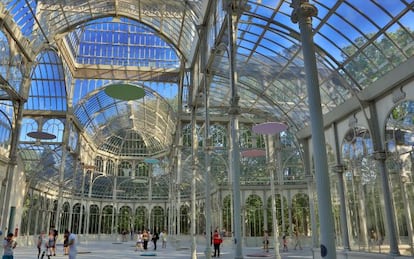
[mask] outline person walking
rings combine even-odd
[[[220,246],[222,242],[222,239],[219,233],[218,232],[217,228],[214,232],[213,237],[214,253],[213,257],[220,257]]]
[[[135,251],[139,251],[138,250],[142,252],[143,250],[144,252],[143,245],[143,235],[140,230],[139,232],[138,230],[136,245]]]
[[[52,232],[54,243],[53,241],[53,246],[51,248],[51,252],[52,254],[50,255],[56,256],[56,245],[58,236],[58,232],[56,228],[54,227],[52,227]]]
[[[148,248],[149,234],[147,230],[144,230],[142,234],[143,244],[143,249],[146,251]]]
[[[48,256],[52,256],[54,254],[55,242],[56,244],[55,238],[54,231],[52,228],[49,232],[47,248],[47,254]]]
[[[16,248],[17,244],[17,242],[13,240],[13,233],[8,233],[4,240],[3,241],[3,259],[13,259],[14,257],[14,249]]]
[[[154,250],[157,250],[157,242],[159,238],[159,235],[157,230],[155,230],[152,236],[152,240],[154,248]]]
[[[162,248],[166,248],[167,246],[167,234],[166,230],[163,230],[160,234],[160,238],[162,242]]]
[[[44,231],[41,231],[40,235],[39,235],[37,244],[38,252],[38,259],[43,259],[46,254],[50,259],[50,255],[46,252],[48,252],[48,244],[49,242],[47,237],[46,236]]]
[[[288,245],[287,245],[288,243],[286,235],[283,235],[282,239],[283,245],[283,252],[287,252],[288,250]]]
[[[269,234],[267,230],[264,231],[263,242],[263,247],[265,252],[269,252]]]
[[[44,230],[43,232],[42,230],[37,239],[37,241],[36,245],[38,252],[38,253],[37,257],[40,258],[41,250],[41,246],[42,240],[45,234]]]
[[[64,237],[63,244],[63,251],[64,255],[68,255],[69,251],[68,240],[68,235],[65,233],[64,232],[63,239]]]
[[[64,233],[68,236],[68,243],[69,251],[68,256],[69,254],[69,259],[76,259],[77,251],[77,239],[75,234],[70,232],[67,228]]]
[[[301,244],[300,235],[298,231],[295,231],[295,243],[294,250],[298,249],[297,248],[298,246],[301,251],[302,249]]]

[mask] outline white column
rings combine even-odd
[[[196,108],[195,105],[192,109],[191,120],[192,126],[191,130],[192,140],[192,163],[191,168],[192,172],[191,189],[191,259],[197,259],[196,245],[197,247],[196,240],[196,189],[197,169],[198,161],[197,152],[198,148],[197,145],[198,141],[196,129]]]
[[[116,229],[115,228],[115,223],[116,225],[115,218],[117,208],[116,204],[117,194],[117,173],[115,170],[114,174],[113,191],[112,204],[113,208],[112,212],[111,227],[111,235],[117,234],[118,233],[114,233]]]
[[[240,159],[239,136],[239,122],[238,118],[240,113],[239,100],[240,98],[237,89],[237,78],[235,62],[236,62],[236,46],[237,22],[233,18],[235,6],[234,6],[232,1],[227,0],[224,4],[226,9],[227,15],[228,43],[227,53],[229,58],[229,75],[231,91],[231,96],[230,103],[231,107],[229,111],[230,121],[230,160],[231,166],[230,166],[232,178],[233,204],[233,227],[235,247],[235,259],[239,259],[243,258],[242,244],[241,221],[240,182]]]
[[[299,23],[299,27],[301,35],[306,80],[311,123],[312,141],[313,143],[316,181],[318,194],[318,201],[319,217],[324,223],[320,225],[321,256],[331,259],[336,259],[335,233],[333,214],[331,199],[329,174],[326,150],[326,145],[324,133],[324,126],[322,113],[321,100],[318,78],[318,72],[316,64],[315,48],[313,40],[312,17],[317,15],[317,9],[306,0],[293,0],[292,4],[293,10],[291,18],[293,23]]]
[[[78,235],[81,234],[82,234],[83,221],[84,207],[84,192],[86,172],[85,166],[86,165],[82,164],[82,174],[81,191],[80,208],[79,220],[78,225]]]

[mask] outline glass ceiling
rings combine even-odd
[[[74,57],[76,63],[86,65],[103,65],[128,66],[166,68],[178,68],[180,64],[179,59],[174,48],[170,44],[154,33],[154,31],[147,26],[133,20],[125,18],[101,18],[81,25],[66,36],[68,47]]]
[[[208,1],[107,1],[6,1],[4,5],[19,28],[22,36],[27,38],[34,50],[39,50],[44,42],[52,42],[67,33],[67,44],[78,64],[97,64],[102,65],[147,67],[151,62],[158,68],[177,68],[179,56],[187,61],[192,61],[198,36],[196,25],[201,23]],[[369,86],[386,73],[411,57],[414,49],[413,38],[414,17],[412,1],[372,1],[345,0],[341,1],[311,1],[318,9],[318,16],[313,20],[322,98],[322,106],[325,114],[357,92]],[[242,12],[239,19],[237,45],[237,69],[241,91],[241,107],[263,110],[293,124],[292,128],[301,128],[307,125],[309,119],[298,25],[289,20],[292,12],[291,1],[240,1]],[[227,107],[229,94],[223,94],[224,87],[227,83],[227,57],[225,51],[214,60],[211,107]],[[122,42],[126,39],[122,34],[137,35],[145,31],[139,23],[146,24],[162,37],[141,42],[137,41]],[[133,55],[139,55],[139,45],[151,46],[154,58],[161,57],[162,61],[145,59],[134,59]],[[115,46],[120,44],[129,46],[128,50],[103,54],[109,45]],[[178,57],[170,50],[163,48],[164,40],[177,50]],[[92,45],[100,55],[84,50]],[[217,8],[218,13],[223,13],[220,3]],[[87,37],[81,37],[82,33],[87,33]],[[291,80],[294,74],[296,80]]]
[[[313,19],[314,37],[316,47],[323,112],[327,113],[356,93],[364,89],[412,56],[414,51],[413,31],[414,25],[413,1],[387,1],[311,1],[318,9],[318,16]],[[238,27],[237,50],[237,70],[241,91],[241,106],[264,110],[282,120],[289,121],[291,128],[301,129],[310,122],[309,116],[302,53],[298,25],[293,23],[290,18],[292,12],[291,1],[248,1],[249,8],[241,15]],[[222,85],[228,85],[228,60],[226,52],[222,52],[214,64],[214,76],[211,90],[214,96],[223,94]],[[212,98],[212,106],[226,105],[227,100]]]
[[[155,156],[168,151],[174,140],[173,136],[183,103],[179,103],[180,98],[185,100],[197,86],[185,86],[183,75],[190,70],[198,50],[211,53],[215,43],[225,42],[225,13],[221,0],[213,7],[208,0],[75,0],[71,1],[55,0],[3,0],[0,4],[0,10],[7,10],[2,20],[4,27],[17,41],[17,47],[12,43],[9,54],[8,37],[0,36],[0,51],[5,54],[0,57],[0,96],[2,100],[1,110],[9,115],[9,100],[19,98],[19,93],[24,97],[30,91],[21,86],[22,56],[32,61],[38,60],[46,43],[58,49],[63,62],[55,62],[63,76],[51,75],[45,77],[65,84],[68,101],[67,106],[72,109],[81,126],[100,150],[122,156]],[[340,0],[336,1],[309,1],[318,8],[318,14],[313,20],[314,35],[323,113],[327,113],[357,93],[369,87],[388,72],[412,58],[414,51],[414,2],[407,0]],[[250,1],[233,1],[240,9],[237,28],[236,67],[241,108],[245,117],[262,115],[269,119],[288,122],[290,130],[294,132],[308,126],[310,121],[299,27],[291,21],[291,1],[264,0]],[[227,114],[231,93],[228,80],[229,68],[227,51],[219,50],[211,54],[212,60],[209,70],[211,76],[210,91],[210,106],[213,114]],[[113,99],[105,95],[103,91],[106,85],[117,82],[126,82],[145,88],[146,96],[141,100],[125,102]],[[207,45],[210,49],[201,50],[198,34],[201,24],[207,24],[209,38]],[[148,148],[132,152],[133,144],[137,142]],[[205,17],[208,11],[214,12],[209,17]],[[18,45],[21,49],[21,55],[16,50]]]
[[[106,95],[104,91],[100,91],[95,94],[81,100],[74,108],[74,113],[80,121],[86,132],[94,143],[102,150],[106,151],[111,154],[121,156],[155,156],[168,150],[173,141],[172,137],[175,131],[176,116],[171,109],[171,106],[161,97],[150,89],[145,88],[146,96],[138,100],[130,101],[125,101],[117,100]]]

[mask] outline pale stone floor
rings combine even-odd
[[[135,243],[132,241],[125,242],[99,241],[84,241],[79,244],[77,259],[93,259],[100,258],[110,259],[127,258],[149,258],[168,259],[172,258],[177,259],[191,259],[191,251],[187,248],[183,248],[177,249],[168,244],[166,249],[158,247],[157,251],[153,251],[152,249],[148,249],[147,253],[155,253],[155,256],[144,256],[141,251],[135,252]],[[260,257],[274,258],[274,251],[270,249],[269,253],[264,253],[262,249],[258,247],[254,248],[247,248],[243,247],[243,257],[247,259],[250,258],[262,258]],[[280,252],[282,259],[297,258],[305,259],[313,257],[310,248],[305,247],[303,250],[292,250],[288,252]],[[14,258],[16,259],[37,258],[37,247],[18,247],[15,251]],[[234,249],[231,244],[224,244],[221,250],[220,258],[229,259],[234,257]],[[50,258],[52,259],[67,258],[68,256],[63,256],[63,249],[62,245],[57,245],[57,255]],[[205,258],[204,252],[206,248],[204,244],[197,247],[197,258]]]
[[[94,259],[98,258],[107,259],[153,258],[162,259],[191,259],[192,257],[189,243],[183,244],[183,241],[176,241],[175,247],[171,241],[166,248],[161,248],[161,242],[159,242],[157,251],[154,251],[151,244],[146,252],[135,251],[135,241],[120,242],[116,237],[115,240],[88,241],[86,240],[79,242],[77,259]],[[261,247],[243,247],[242,252],[244,259],[275,258],[274,250],[270,249],[269,253],[265,253]],[[311,247],[305,247],[301,250],[295,250],[290,247],[288,252],[279,251],[282,259],[313,259]],[[16,248],[14,254],[14,259],[37,259],[37,249],[34,245],[30,246],[21,245]],[[234,246],[230,240],[224,240],[226,241],[222,244],[220,258],[227,259],[235,259]],[[366,259],[371,258],[375,259],[382,258],[390,258],[385,254],[371,253],[361,254],[363,255],[357,256],[349,254],[346,258],[362,258]],[[202,244],[198,244],[196,256],[197,259],[206,259],[205,253],[206,247],[203,241]],[[68,256],[63,254],[63,247],[61,243],[57,244],[57,255],[50,258],[53,259],[68,258]],[[402,257],[401,255],[400,259],[408,258],[409,259],[414,257]],[[148,256],[149,252],[154,256]],[[343,256],[337,258],[344,258]]]

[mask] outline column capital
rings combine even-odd
[[[232,97],[230,101],[230,107],[228,111],[229,114],[232,115],[239,115],[240,113],[240,108],[239,103],[240,97],[236,95],[237,96]]]
[[[15,166],[17,165],[17,155],[13,154],[14,155],[11,155],[8,163],[10,164],[8,165]]]
[[[230,14],[234,14],[241,13],[241,8],[240,4],[236,3],[235,1],[229,0],[223,0],[222,5],[223,9],[227,11]]]
[[[317,8],[313,5],[308,2],[308,0],[293,0],[291,6],[293,9],[292,16],[291,14],[291,19],[293,23],[297,23],[301,18],[310,18],[316,16],[317,16],[318,12]]]
[[[238,106],[231,106],[228,110],[229,115],[239,115],[240,113],[240,106],[236,105]]]

